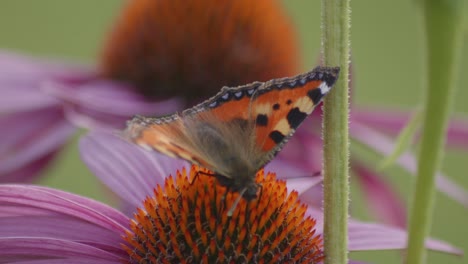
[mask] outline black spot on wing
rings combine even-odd
[[[334,68],[327,68],[323,77],[322,76],[322,80],[328,85],[326,86],[332,87],[335,83],[337,79],[339,74],[340,68],[336,67],[332,67]]]
[[[287,105],[290,105],[292,102],[291,98],[290,100],[289,98],[286,102]]]
[[[321,100],[323,96],[321,89],[317,88],[310,90],[307,94],[310,99],[311,99],[315,106],[316,105],[321,101]]]
[[[269,137],[277,144],[281,143],[284,140],[285,136],[286,135],[284,135],[280,132],[276,130],[272,131],[269,135]]]
[[[280,109],[280,104],[279,103],[275,103],[272,108],[274,109],[272,110],[276,110],[275,111]]]
[[[264,114],[258,114],[256,120],[256,124],[259,126],[267,126],[268,122],[268,116]]]
[[[287,119],[290,126],[291,127],[295,129],[296,128],[300,125],[307,116],[307,114],[303,112],[300,111],[299,108],[296,107],[289,111],[289,112],[287,115]]]

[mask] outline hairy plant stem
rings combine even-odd
[[[350,22],[350,0],[322,0],[322,44],[325,66],[337,66],[341,68],[339,78],[333,89],[326,98],[324,104],[323,134],[324,142],[324,237],[325,263],[334,264],[348,263],[348,234],[347,230],[349,190],[349,140],[348,129],[349,109],[348,94],[349,56],[350,40],[349,36]]]

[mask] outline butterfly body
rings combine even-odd
[[[318,67],[307,73],[289,78],[274,79],[267,82],[257,82],[237,87],[223,87],[217,95],[199,104],[180,113],[158,118],[153,118],[137,116],[128,122],[125,137],[145,148],[155,150],[170,156],[184,159],[213,171],[213,175],[217,178],[219,184],[225,186],[231,191],[241,193],[244,198],[248,200],[256,198],[259,185],[254,181],[256,173],[275,157],[305,118],[310,114],[323,97],[330,89],[338,77],[339,68]]]

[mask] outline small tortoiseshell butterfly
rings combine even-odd
[[[338,77],[340,68],[318,67],[311,71],[294,77],[275,79],[265,82],[258,82],[236,87],[223,87],[220,92],[213,97],[191,108],[169,116],[155,118],[138,116],[128,121],[125,136],[137,144],[147,149],[153,149],[169,156],[181,158],[204,167],[212,171],[220,184],[232,191],[237,192],[248,201],[257,197],[258,185],[254,180],[257,172],[273,159],[299,126],[321,100],[324,95],[328,93]]]

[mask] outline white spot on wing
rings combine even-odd
[[[223,94],[221,97],[224,101],[225,100],[229,99],[230,94],[228,93]]]
[[[216,106],[217,106],[217,102],[215,101],[211,103],[208,105],[208,106],[212,108]]]
[[[320,90],[322,95],[323,95],[327,94],[330,90],[331,88],[325,83],[327,82],[322,82],[319,87]]]

